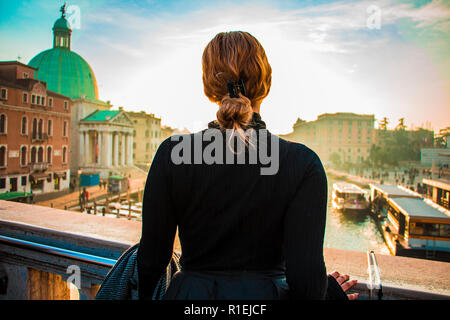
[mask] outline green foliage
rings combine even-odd
[[[329,159],[333,164],[333,165],[337,167],[338,166],[342,163],[341,162],[340,156],[337,152],[333,152],[329,157]]]
[[[433,147],[434,132],[422,128],[412,131],[408,131],[404,122],[404,118],[399,119],[399,123],[395,128],[395,130],[387,130],[388,118],[383,118],[377,133],[376,144],[373,144],[370,150],[369,160],[371,165],[374,167],[395,166],[402,161],[420,161],[420,148]]]

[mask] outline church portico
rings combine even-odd
[[[131,149],[133,137],[133,128],[131,122],[122,111],[97,111],[81,120],[79,124],[80,138],[80,152],[79,157],[80,169],[85,172],[99,172],[101,177],[106,178],[112,172],[117,172],[133,166],[132,153],[128,152]]]

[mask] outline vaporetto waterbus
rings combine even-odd
[[[343,212],[351,210],[352,211],[365,212],[369,209],[369,204],[367,198],[366,199],[367,192],[362,189],[356,185],[345,182],[339,182],[333,184],[332,199],[332,207],[337,210],[343,211]]]
[[[379,219],[383,219],[387,217],[388,201],[389,198],[400,198],[398,197],[407,198],[423,198],[420,194],[404,187],[396,185],[378,184],[369,184],[370,188],[370,197],[369,197],[371,212]]]
[[[382,225],[383,235],[389,249],[393,255],[414,257],[445,261],[450,261],[450,211],[435,204],[431,201],[427,199],[404,197],[396,197],[387,199],[387,217]]]

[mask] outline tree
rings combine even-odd
[[[406,129],[406,125],[404,123],[405,118],[404,120],[404,118],[400,118],[399,121],[398,125],[396,126],[395,130],[404,130]]]
[[[330,155],[329,159],[333,164],[333,165],[337,167],[338,166],[342,163],[341,162],[340,155],[338,153],[334,152]]]
[[[389,123],[388,119],[389,118],[385,117],[380,121],[379,125],[379,129],[385,131],[387,130],[387,126]]]

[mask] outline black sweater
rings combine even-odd
[[[150,298],[157,282],[170,260],[177,226],[182,249],[181,265],[184,269],[197,271],[232,270],[276,270],[285,271],[292,298],[324,299],[327,291],[327,277],[323,254],[323,249],[327,204],[327,178],[322,164],[317,154],[303,144],[290,142],[274,136],[279,144],[279,171],[272,175],[261,175],[261,164],[175,164],[171,158],[173,147],[179,143],[168,137],[158,148],[149,172],[144,192],[142,234],[138,255],[139,293],[141,299]],[[255,112],[251,126],[256,129],[265,129],[265,124]],[[193,139],[194,135],[182,135],[183,139]],[[209,142],[202,142],[203,151]],[[224,140],[224,150],[228,146]],[[216,127],[211,122],[210,127]]]

